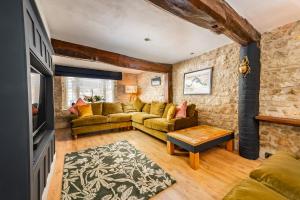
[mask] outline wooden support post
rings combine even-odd
[[[169,141],[167,141],[167,152],[171,155],[175,154],[174,153],[174,144]]]
[[[190,164],[191,168],[195,170],[197,170],[200,166],[199,160],[200,162],[199,152],[195,153],[191,152],[189,152]]]
[[[164,80],[165,102],[170,103],[172,103],[173,99],[173,95],[172,82],[172,71],[171,71],[167,73],[165,73]]]
[[[241,47],[240,52],[240,57],[241,61],[244,57],[248,57],[249,63],[251,69],[250,73],[244,76],[240,73],[239,82],[239,98],[238,113],[239,135],[239,154],[244,158],[256,160],[259,156],[259,122],[255,118],[259,112],[259,101],[260,79],[260,51],[258,43],[250,43],[249,45]]]
[[[227,141],[226,144],[226,150],[232,152],[234,151],[234,139]]]

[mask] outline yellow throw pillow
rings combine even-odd
[[[157,102],[153,102],[151,103],[150,114],[152,114],[157,115],[161,117],[162,117],[165,107],[165,103]]]
[[[167,118],[167,114],[170,107],[171,107],[175,104],[171,103],[168,103],[165,107],[164,112],[162,117],[165,118]]]
[[[170,108],[168,109],[167,116],[167,120],[169,121],[175,117],[176,110],[176,106],[174,105],[170,106]]]
[[[142,109],[145,103],[144,103],[140,100],[141,99],[137,97],[133,103],[133,107],[139,112],[141,112]]]
[[[86,104],[88,105],[82,105],[77,107],[79,113],[79,117],[83,117],[92,116],[93,114],[93,113],[92,109],[91,104]]]
[[[146,103],[143,108],[142,111],[143,112],[150,113],[151,104],[147,103]]]

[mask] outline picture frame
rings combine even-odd
[[[183,94],[186,95],[196,95],[207,94],[211,94],[211,92],[212,86],[211,88],[212,82],[212,68],[210,67],[211,68],[206,68],[195,71],[184,73]]]
[[[151,85],[154,86],[160,86],[161,84],[161,77],[154,77],[156,78],[152,78],[151,81]]]

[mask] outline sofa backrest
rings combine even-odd
[[[119,102],[112,103],[104,102],[103,105],[102,115],[106,115],[118,113],[122,113],[123,111],[122,104]]]
[[[103,102],[98,102],[96,103],[91,103],[93,114],[94,115],[102,115],[103,109]]]
[[[151,105],[150,110],[150,114],[159,115],[159,116],[163,116],[166,104],[161,102],[152,102]]]

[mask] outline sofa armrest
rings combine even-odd
[[[78,116],[74,114],[71,114],[70,117],[71,122],[72,121],[78,118]]]
[[[176,118],[169,121],[174,124],[174,131],[182,129],[191,127],[196,126],[198,125],[198,121],[197,118],[193,117],[188,117],[184,118]]]

